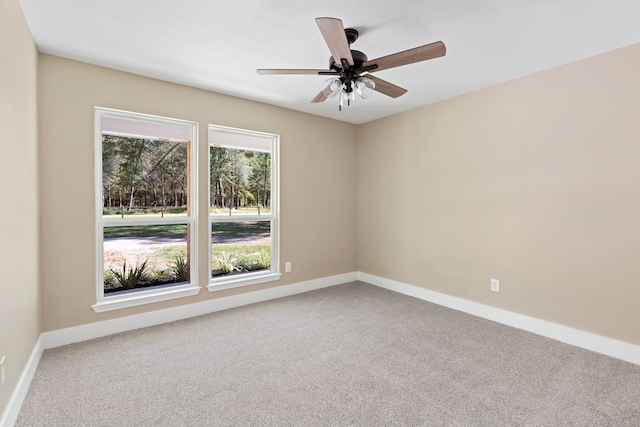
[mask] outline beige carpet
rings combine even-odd
[[[45,351],[15,426],[313,426],[317,425],[540,426],[640,426],[640,367],[366,284],[357,282],[340,286]]]

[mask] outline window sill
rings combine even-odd
[[[111,296],[106,296],[99,302],[92,306],[93,310],[98,313],[103,312],[146,304],[184,297],[196,295],[200,292],[201,288],[195,285],[185,284],[186,285],[175,286],[161,289],[147,290]]]
[[[228,277],[213,279],[207,287],[208,291],[211,292],[245,286],[278,280],[282,277],[282,273],[265,272],[267,273],[249,273]]]

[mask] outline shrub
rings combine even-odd
[[[174,264],[170,267],[174,275],[177,282],[185,282],[189,280],[189,264],[186,258],[177,256],[175,259]]]
[[[116,282],[116,278],[112,271],[110,270],[104,272],[103,277],[104,288],[109,288],[114,286]]]
[[[116,281],[125,289],[132,289],[136,287],[146,276],[147,264],[148,260],[146,260],[140,265],[136,265],[134,269],[130,267],[127,271],[126,259],[123,263],[122,271],[110,269],[114,276]]]
[[[261,269],[269,269],[270,267],[270,252],[268,251],[262,250],[257,254],[255,258],[256,262]]]
[[[234,271],[240,271],[238,267],[238,259],[234,257],[232,253],[226,253],[224,250],[219,258],[217,256],[216,260],[220,265],[222,270],[226,274],[230,273]]]
[[[238,271],[248,271],[252,270],[254,263],[252,258],[248,256],[244,256],[238,260],[236,266]]]
[[[151,268],[151,270],[147,270],[145,276],[145,280],[154,281],[167,281],[173,277],[172,271],[168,269],[156,268]]]

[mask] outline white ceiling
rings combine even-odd
[[[327,0],[310,2],[297,0],[189,0],[20,0],[39,51],[76,60],[354,123],[362,123],[632,44],[640,42],[640,0]],[[256,68],[327,68],[330,54],[314,20],[317,16],[342,18],[344,25],[360,30],[360,37],[352,46],[372,59],[440,40],[446,44],[448,54],[444,57],[379,72],[375,75],[407,89],[408,93],[396,99],[377,93],[339,112],[336,98],[312,105],[309,101],[318,93],[325,76],[257,75]]]

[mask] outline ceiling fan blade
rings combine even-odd
[[[407,90],[377,77],[367,73],[366,77],[374,81],[375,83],[375,91],[379,92],[393,98],[397,98],[407,92]]]
[[[327,95],[323,92],[325,91],[320,91],[313,99],[311,102],[314,103],[318,103],[323,102],[327,99]]]
[[[342,21],[336,18],[332,18],[322,17],[315,20],[331,53],[333,58],[336,63],[340,64],[342,59],[345,59],[348,65],[353,66],[354,64],[353,58],[351,52],[349,43],[347,39]]]
[[[269,75],[292,74],[307,74],[318,75],[321,73],[332,73],[332,70],[324,69],[257,69],[257,73],[263,75]]]
[[[443,42],[439,41],[382,57],[372,60],[364,62],[362,67],[365,67],[376,64],[377,68],[371,70],[368,72],[375,72],[404,65],[427,60],[443,56],[446,54],[446,47]]]

